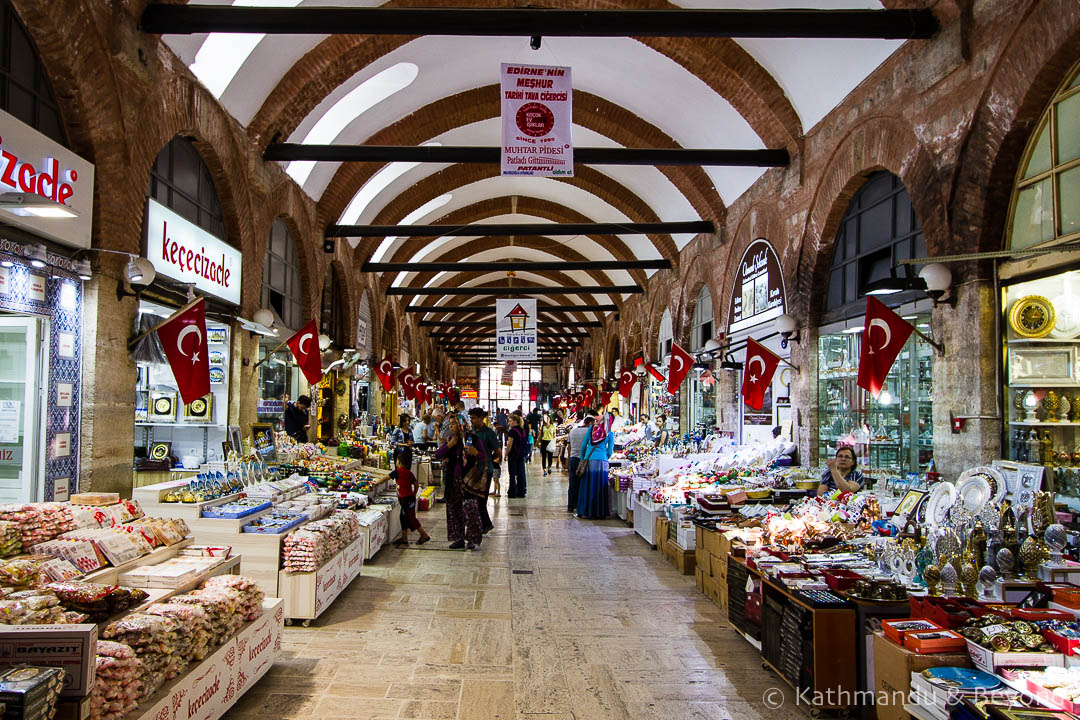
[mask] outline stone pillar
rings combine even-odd
[[[116,300],[117,278],[122,277],[128,257],[102,253],[94,278],[84,285],[82,405],[80,427],[80,491],[117,492],[129,497],[133,483],[134,414],[137,367],[128,356],[127,343],[132,334],[138,304],[132,296]]]
[[[232,336],[231,353],[229,406],[228,423],[240,426],[242,436],[248,436],[251,424],[257,422],[257,407],[259,388],[258,368],[254,367],[258,359],[260,336],[242,329],[238,323],[234,323]]]
[[[799,342],[789,341],[790,362],[799,368],[799,372],[793,374],[793,380],[791,384],[791,396],[793,416],[793,440],[798,446],[801,465],[805,467],[814,467],[825,460],[818,457],[819,444],[818,440],[819,422],[818,393],[818,328],[799,327]]]
[[[935,464],[946,480],[954,480],[963,470],[1001,457],[1002,416],[999,403],[1002,384],[999,359],[1000,345],[997,326],[999,314],[998,299],[991,281],[973,280],[953,287],[957,299],[956,306],[939,305],[932,312],[932,327],[934,339],[944,344],[944,353],[935,352],[933,367],[934,404],[933,413]],[[959,433],[952,433],[950,413],[965,418],[965,428]]]

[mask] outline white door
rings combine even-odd
[[[0,315],[0,502],[30,502],[40,500],[44,470],[44,424],[42,420],[47,382],[47,348],[43,338],[47,338],[47,320],[26,316]]]

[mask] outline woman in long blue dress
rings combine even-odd
[[[606,416],[594,424],[592,431],[583,442],[581,450],[581,464],[587,462],[587,467],[580,481],[577,508],[577,517],[587,519],[606,519],[610,513],[610,499],[608,490],[609,459],[614,449],[614,436],[609,431],[611,420]]]

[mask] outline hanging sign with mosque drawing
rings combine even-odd
[[[767,240],[757,239],[748,246],[738,266],[732,289],[727,329],[729,334],[769,321],[785,313],[786,294],[779,261],[774,249]]]
[[[535,299],[496,299],[496,358],[499,362],[512,361],[537,360],[537,315]]]

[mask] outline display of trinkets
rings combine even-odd
[[[1022,621],[1008,621],[997,615],[989,614],[969,621],[956,631],[963,636],[982,646],[998,652],[1041,652],[1050,653],[1057,652],[1045,640],[1034,623]]]
[[[220,470],[214,472],[200,473],[185,487],[177,488],[168,492],[162,501],[170,503],[190,503],[205,502],[241,492],[244,488],[240,473],[231,471],[224,475]]]

